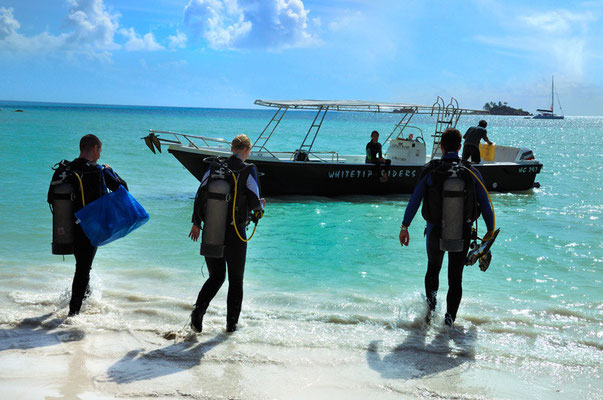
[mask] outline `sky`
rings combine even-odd
[[[234,108],[253,108],[254,99],[351,99],[431,105],[439,95],[447,100],[454,96],[464,108],[481,109],[487,101],[501,101],[528,111],[550,107],[552,75],[564,115],[603,115],[603,1],[433,0],[0,0],[0,100]]]

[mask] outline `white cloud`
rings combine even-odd
[[[128,51],[158,51],[166,48],[158,43],[152,33],[147,33],[141,36],[131,27],[127,29],[119,26],[119,13],[108,10],[102,0],[66,0],[70,7],[65,19],[66,32],[54,35],[45,31],[37,35],[27,36],[19,33],[20,24],[13,14],[13,10],[8,8],[0,7],[0,51],[6,51],[10,54],[47,54],[55,52],[63,52],[69,54],[82,54],[92,57],[108,60],[111,55],[110,51],[122,49]],[[183,46],[186,40],[186,36],[180,33],[169,37],[170,46],[174,45]],[[121,34],[126,40],[123,45],[116,41],[116,33]]]
[[[276,49],[292,47],[308,46],[316,42],[316,38],[308,31],[308,11],[301,0],[190,0],[185,9],[185,25],[191,30],[194,35],[203,37],[213,49],[233,49],[256,48]]]
[[[178,31],[176,35],[170,35],[168,38],[169,43],[168,47],[171,49],[182,48],[184,48],[188,39],[187,35]]]
[[[68,0],[71,6],[67,16],[67,26],[74,30],[70,33],[66,44],[72,47],[86,47],[96,49],[115,49],[120,47],[114,41],[114,37],[119,25],[118,20],[119,14],[111,14],[106,8],[102,0]]]
[[[364,25],[365,19],[360,11],[356,11],[354,12],[349,12],[336,18],[328,24],[329,29],[334,32],[338,32],[352,30],[356,30],[359,26]]]
[[[0,40],[5,38],[10,35],[14,34],[19,29],[20,25],[18,21],[14,17],[12,13],[14,9],[8,8],[0,7]]]
[[[583,29],[591,22],[595,21],[596,19],[592,13],[588,12],[580,13],[576,13],[565,10],[555,10],[547,12],[518,17],[519,21],[525,23],[527,26],[546,33],[557,34],[563,34],[571,32],[578,26],[582,27]]]
[[[552,72],[558,72],[579,80],[583,77],[584,72],[589,61],[593,56],[592,44],[588,32],[592,24],[597,23],[600,17],[599,13],[586,9],[581,12],[558,9],[545,12],[536,12],[528,14],[512,16],[512,11],[508,9],[501,24],[505,26],[509,21],[513,22],[509,28],[514,30],[513,35],[502,35],[498,36],[478,35],[473,38],[477,41],[492,46],[516,51],[525,56],[532,57],[539,60]]]
[[[155,41],[154,35],[152,33],[148,33],[141,37],[135,31],[132,27],[128,29],[124,28],[120,29],[119,33],[127,38],[127,42],[124,44],[124,48],[129,51],[155,51],[164,49],[164,47]]]

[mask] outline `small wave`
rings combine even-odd
[[[603,350],[603,343],[594,341],[592,340],[578,340],[577,343],[585,346],[592,347],[600,351]]]
[[[544,311],[545,314],[550,315],[556,316],[573,317],[585,320],[595,321],[595,319],[582,312],[565,308],[549,308]]]
[[[537,331],[525,329],[525,328],[518,327],[498,326],[490,327],[487,330],[492,333],[497,333],[518,335],[525,336],[532,338],[536,338],[540,335]]]

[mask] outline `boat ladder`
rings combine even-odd
[[[320,105],[317,113],[299,149],[300,152],[305,150],[308,154],[310,153],[319,131],[329,108],[329,106]],[[313,131],[313,134],[311,142],[307,143],[308,139]]]
[[[459,108],[458,101],[452,97],[448,105],[446,105],[443,99],[439,95],[434,105],[433,103],[431,116],[436,111],[437,115],[435,131],[433,135],[430,135],[434,138],[431,158],[440,157],[442,156],[440,146],[441,138],[444,131],[449,128],[455,128],[462,112]]]
[[[280,123],[285,114],[289,107],[279,107],[277,111],[256,140],[253,144],[252,149],[254,149],[259,145],[259,150],[253,150],[259,152],[265,151],[272,155],[275,157],[277,157],[269,151],[266,147],[266,145]]]

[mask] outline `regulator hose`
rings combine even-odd
[[[495,219],[495,213],[492,201],[488,191],[487,190],[484,184],[479,178],[470,168],[466,168],[476,179],[480,184],[486,193],[491,206],[492,211],[493,215],[493,225],[492,232],[494,232],[496,228]]]
[[[235,210],[237,194],[238,184],[237,179],[234,173],[232,171],[231,173],[233,177],[235,186],[234,191],[233,206],[232,210],[233,226],[234,224],[235,231],[240,240],[244,242],[249,242],[252,238],[254,235],[257,228],[257,221],[255,224],[253,231],[251,235],[248,239],[244,239],[241,235],[238,230],[236,221],[235,216]]]

